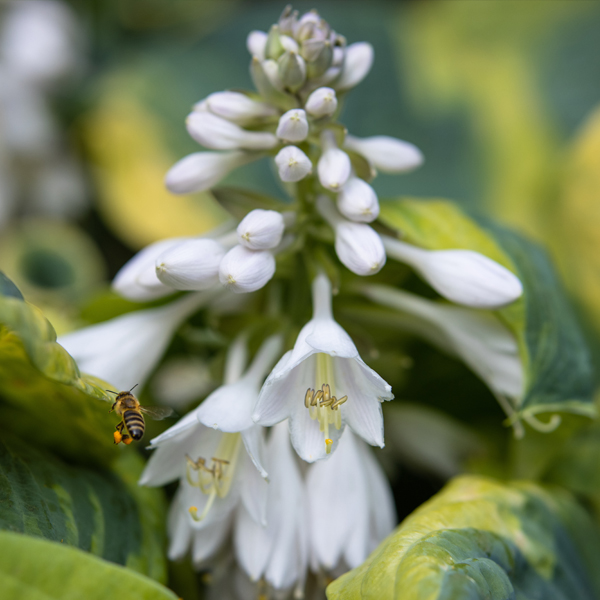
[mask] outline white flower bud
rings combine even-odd
[[[215,240],[202,238],[187,240],[169,249],[158,257],[155,264],[156,275],[161,282],[173,288],[180,290],[206,290],[218,282],[219,265],[225,254],[225,249]]]
[[[341,150],[335,147],[330,147],[324,151],[319,160],[317,168],[320,182],[322,186],[335,192],[339,191],[348,179],[351,173],[351,163],[347,154]]]
[[[173,194],[186,194],[205,190],[214,186],[231,171],[258,158],[256,154],[239,151],[229,152],[200,152],[189,155],[177,162],[168,172],[165,178],[165,185]]]
[[[377,169],[386,173],[401,173],[410,171],[420,166],[424,160],[422,153],[415,145],[389,136],[375,136],[362,139],[349,135],[345,139],[345,147],[362,155]]]
[[[296,91],[302,87],[306,79],[306,65],[304,60],[300,55],[295,52],[286,51],[277,61],[280,78],[284,87],[292,91]]]
[[[287,182],[296,182],[301,180],[312,171],[312,164],[307,155],[295,146],[286,146],[280,150],[275,158],[275,162],[278,168],[279,175],[282,181]]]
[[[252,250],[265,250],[275,248],[281,241],[285,226],[283,217],[280,213],[272,210],[255,209],[246,215],[237,228],[237,236],[240,244]]]
[[[374,56],[373,47],[368,42],[359,42],[348,46],[345,50],[344,61],[342,71],[339,78],[334,84],[335,88],[339,90],[346,90],[355,86],[363,80],[369,72],[373,62]]]
[[[309,126],[306,117],[305,111],[301,109],[293,109],[283,114],[280,118],[276,133],[278,138],[291,142],[301,142],[308,136]]]
[[[335,231],[335,250],[340,261],[351,271],[362,276],[372,275],[380,271],[386,261],[385,250],[380,236],[368,225],[361,223],[354,223],[346,220],[337,212],[329,198],[325,196],[320,196],[317,201],[317,208],[319,212]]]
[[[273,148],[279,141],[272,133],[247,131],[227,120],[207,112],[195,112],[188,115],[186,122],[188,132],[197,142],[208,148],[220,150],[246,149],[253,150],[261,150]]]
[[[262,68],[268,80],[273,87],[278,90],[283,90],[284,85],[279,73],[279,66],[276,60],[268,59],[270,60],[265,60],[262,64]]]
[[[238,92],[223,91],[211,94],[206,99],[206,103],[209,110],[213,113],[228,120],[239,124],[243,124],[253,120],[269,117],[277,114],[276,108],[266,103],[254,100],[246,95]]]
[[[372,187],[365,181],[357,177],[351,177],[342,188],[337,198],[337,205],[340,212],[347,218],[353,221],[369,223],[375,220],[379,214],[379,206],[377,196]]]
[[[256,251],[250,250],[238,244],[228,252],[221,262],[219,270],[219,278],[221,283],[236,293],[245,293],[255,291],[263,287],[273,277],[275,270],[275,259],[270,251]]]
[[[489,258],[476,252],[462,249],[433,251],[420,248],[384,235],[383,240],[386,250],[390,256],[411,266],[440,294],[453,302],[474,308],[489,309],[496,309],[511,303],[520,297],[523,291],[521,282],[512,272]]]
[[[298,53],[299,51],[299,46],[297,42],[293,38],[286,35],[280,35],[280,41],[285,51],[293,52]]]
[[[255,30],[251,31],[247,38],[246,44],[247,48],[251,55],[256,57],[261,60],[265,60],[265,51],[267,40],[267,33],[261,31]]]
[[[335,92],[332,88],[322,87],[311,93],[305,104],[306,111],[315,117],[331,116],[336,111],[338,103]]]

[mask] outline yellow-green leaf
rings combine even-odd
[[[543,600],[571,599],[596,600],[600,591],[600,574],[596,567],[600,549],[600,537],[597,525],[571,495],[558,489],[551,490],[526,482],[503,484],[487,478],[465,476],[453,480],[437,495],[414,512],[371,555],[364,564],[333,582],[327,589],[328,600]]]

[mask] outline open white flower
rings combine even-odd
[[[311,567],[314,572],[330,571],[338,567],[357,568],[393,529],[396,522],[394,502],[389,484],[381,468],[364,442],[353,435],[351,431],[346,431],[335,454],[325,461],[320,461],[310,466],[306,476],[306,493],[308,516],[309,554],[311,558]],[[334,506],[336,510],[324,510],[324,498],[328,506]]]
[[[77,362],[81,371],[95,376],[108,382],[119,389],[129,389],[135,382],[142,387],[168,346],[175,332],[185,319],[215,298],[215,293],[207,292],[202,294],[190,294],[165,306],[128,313],[107,321],[72,332],[60,337],[58,341],[73,357]]]
[[[325,275],[319,274],[313,282],[313,317],[302,329],[292,350],[287,352],[272,371],[262,389],[253,414],[254,421],[262,425],[273,425],[289,417],[292,443],[300,457],[308,463],[324,458],[335,449],[346,424],[370,444],[384,447],[381,401],[392,399],[391,387],[374,371],[363,362],[351,338],[333,319],[331,308],[331,284]]]
[[[493,314],[430,301],[415,295],[383,285],[369,285],[362,288],[363,293],[373,301],[398,310],[408,315],[402,324],[406,329],[420,335],[449,354],[460,357],[488,386],[496,395],[513,399],[519,399],[523,393],[524,381],[524,373],[517,342],[514,336]]]
[[[520,280],[506,268],[482,254],[468,250],[458,249],[431,251],[417,247],[387,236],[381,236],[387,255],[410,265],[439,293],[453,302],[474,308],[497,309],[517,300],[522,295],[523,289]]]

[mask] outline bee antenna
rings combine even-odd
[[[129,391],[130,392],[136,387],[140,384],[136,383]]]
[[[112,393],[116,395],[118,395],[118,392],[117,392],[110,390],[104,390],[110,393]]]

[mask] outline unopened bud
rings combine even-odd
[[[387,136],[376,136],[365,138],[359,138],[349,135],[345,138],[344,146],[362,155],[377,169],[386,173],[401,173],[410,171],[420,166],[423,162],[423,155],[417,147],[407,142]]]
[[[292,108],[295,104],[294,99],[286,94],[282,91],[282,84],[279,79],[277,62],[272,60],[266,60],[261,62],[256,56],[251,60],[250,73],[255,86],[259,93],[265,100],[274,105],[285,110]]]
[[[307,48],[306,52],[315,57],[307,64],[307,72],[309,77],[314,78],[318,78],[322,76],[333,66],[334,50],[329,40],[322,41],[312,40],[307,40],[306,44]],[[320,45],[320,49],[317,52]]]
[[[346,90],[355,86],[363,80],[369,72],[372,65],[374,56],[373,48],[368,42],[359,42],[348,46],[345,50],[345,56],[342,71],[339,78],[334,85],[337,90]]]
[[[237,234],[239,243],[249,249],[254,250],[265,250],[275,248],[281,241],[285,226],[283,217],[280,213],[272,210],[255,209],[246,215],[237,228]]]
[[[357,177],[351,177],[342,188],[337,198],[337,205],[340,212],[347,218],[353,221],[369,223],[375,220],[379,214],[379,206],[377,196],[372,187],[365,181]]]
[[[322,87],[311,93],[305,104],[306,111],[315,117],[331,116],[337,110],[337,100],[335,92],[332,88]]]
[[[299,46],[297,42],[293,38],[286,35],[281,35],[280,37],[281,43],[285,51],[293,52],[298,53],[299,51]]]
[[[369,226],[363,223],[354,223],[346,220],[337,212],[330,199],[324,195],[317,199],[317,208],[319,212],[335,231],[335,250],[340,261],[351,271],[362,276],[374,275],[384,266],[386,259],[385,250],[380,236]]]
[[[267,40],[267,34],[262,31],[258,31],[254,30],[248,35],[246,44],[248,50],[253,57],[257,57],[260,61],[265,59],[265,51]]]
[[[165,185],[173,194],[185,194],[203,191],[214,186],[231,171],[258,158],[257,154],[239,151],[230,152],[200,152],[189,155],[177,162],[168,172],[165,178]]]
[[[213,113],[228,120],[239,124],[243,124],[256,119],[266,118],[277,114],[276,108],[266,103],[254,100],[246,95],[238,92],[226,91],[212,93],[206,99],[206,107]]]
[[[347,154],[341,150],[335,147],[330,147],[324,151],[318,162],[317,170],[320,182],[324,187],[333,191],[338,192],[348,179],[351,172],[351,163]]]
[[[255,291],[263,287],[273,277],[275,270],[275,260],[271,252],[267,250],[261,251],[250,250],[238,244],[228,252],[221,262],[219,270],[219,279],[221,283],[236,293],[245,293]]]
[[[307,155],[295,146],[286,146],[280,150],[275,159],[275,161],[281,180],[285,182],[296,182],[301,180],[312,171],[312,164]]]
[[[305,111],[301,109],[292,109],[281,116],[277,129],[276,134],[278,138],[291,142],[300,142],[308,137],[309,127]]]
[[[283,54],[285,50],[283,46],[281,41],[279,27],[276,25],[272,25],[267,38],[265,49],[265,57],[268,59],[277,59]]]
[[[179,244],[161,254],[156,260],[156,275],[160,281],[169,286],[179,290],[203,290],[211,287],[218,282],[219,265],[225,254],[225,250],[217,241],[210,239],[190,239]]]
[[[288,89],[295,92],[304,84],[306,77],[306,67],[304,59],[295,52],[286,51],[278,60],[278,70],[284,89]]]
[[[253,150],[271,149],[279,142],[273,134],[266,132],[247,131],[227,120],[207,112],[192,112],[185,121],[189,133],[197,142],[208,148],[220,150],[246,149]]]

